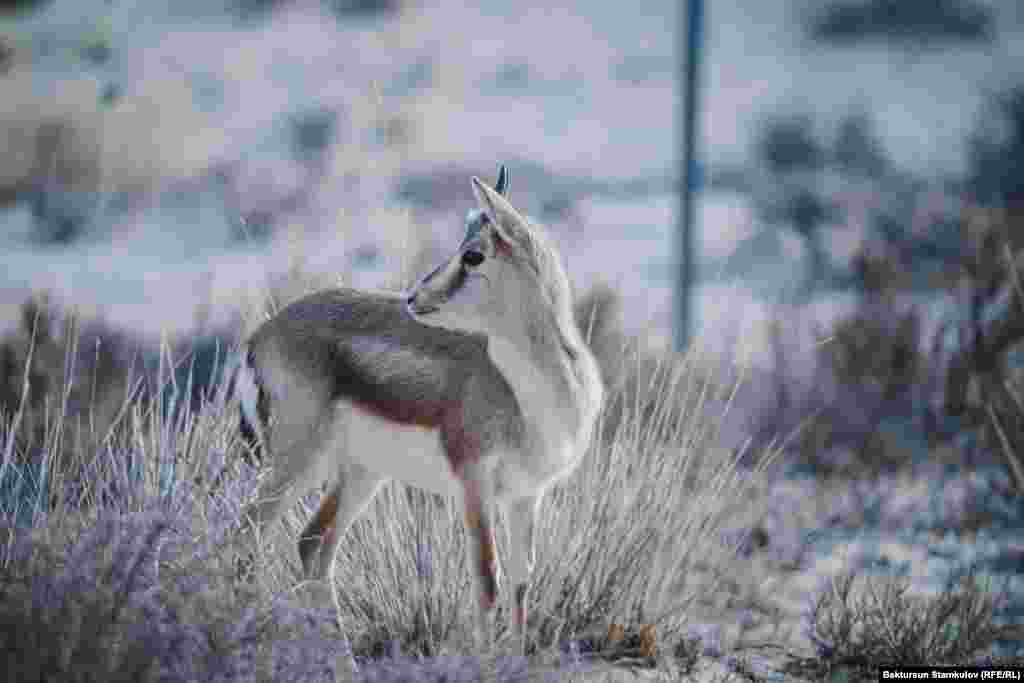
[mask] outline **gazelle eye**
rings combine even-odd
[[[465,266],[472,267],[479,266],[485,259],[484,255],[480,251],[474,250],[467,250],[462,255],[462,262]]]

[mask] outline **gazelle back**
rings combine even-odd
[[[258,328],[244,345],[235,381],[241,400],[243,428],[266,452],[272,473],[261,482],[258,500],[246,509],[252,535],[264,530],[318,474],[335,482],[299,540],[299,553],[307,574],[333,584],[333,559],[342,536],[385,480],[392,478],[461,500],[471,540],[470,551],[479,589],[481,628],[490,623],[499,585],[490,502],[503,504],[509,526],[509,575],[514,585],[515,617],[521,633],[526,629],[526,591],[534,562],[534,525],[540,497],[550,484],[571,471],[588,447],[603,393],[599,372],[573,318],[571,289],[557,254],[547,237],[507,202],[508,173],[502,167],[495,190],[472,178],[479,209],[470,213],[465,237],[457,252],[405,295],[387,295],[349,289],[324,290],[296,301]]]

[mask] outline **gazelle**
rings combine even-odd
[[[290,304],[256,330],[243,346],[235,380],[241,401],[243,428],[268,452],[272,470],[259,487],[259,498],[245,509],[251,535],[264,530],[292,503],[321,463],[332,465],[334,482],[297,544],[306,576],[328,582],[337,605],[332,564],[341,538],[388,478],[461,500],[470,539],[469,551],[479,596],[478,638],[486,638],[499,590],[491,502],[502,504],[509,527],[509,577],[513,585],[513,613],[519,637],[525,637],[528,584],[535,560],[534,535],[539,502],[545,489],[576,466],[588,446],[604,392],[599,370],[573,318],[571,287],[555,249],[543,231],[529,222],[507,202],[508,174],[503,166],[494,190],[475,177],[471,181],[479,208],[468,215],[466,234],[456,253],[405,294],[380,294],[350,289],[325,289]]]

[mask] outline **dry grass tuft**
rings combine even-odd
[[[907,580],[890,577],[866,577],[847,572],[836,577],[812,601],[808,615],[808,635],[817,652],[816,659],[794,658],[790,670],[821,677],[841,671],[873,680],[881,663],[905,666],[950,666],[977,665],[997,640],[1011,642],[1020,638],[1020,628],[999,626],[995,618],[1001,596],[970,572],[937,596],[927,597],[912,595]]]

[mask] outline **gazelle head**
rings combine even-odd
[[[571,311],[571,287],[558,256],[546,235],[514,209],[508,201],[508,173],[503,165],[494,189],[473,176],[472,184],[479,208],[470,212],[467,218],[467,232],[457,252],[425,277],[410,292],[407,301],[409,311],[424,323],[503,337],[514,343],[557,343],[573,358],[581,341]]]

